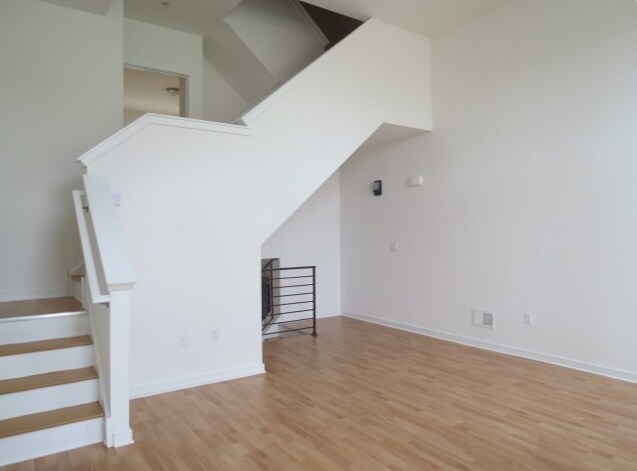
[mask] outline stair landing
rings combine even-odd
[[[53,298],[3,302],[0,303],[0,322],[15,320],[22,318],[38,316],[49,316],[53,315],[81,313],[85,312],[80,302],[75,297],[62,297],[58,298]]]

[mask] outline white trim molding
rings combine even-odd
[[[251,135],[251,129],[244,126],[179,117],[154,114],[150,113],[142,116],[103,141],[85,153],[77,159],[84,167],[88,167],[92,163],[120,145],[145,128],[151,125],[158,125],[191,129],[209,132],[225,133],[246,136]]]
[[[131,387],[131,399],[140,398],[169,392],[231,380],[238,379],[265,373],[265,367],[263,363],[225,370],[212,373],[162,381],[135,386]]]
[[[510,346],[483,341],[466,337],[407,324],[378,318],[344,310],[342,316],[354,319],[438,339],[494,352],[505,354],[585,372],[632,383],[637,383],[637,373],[616,369],[553,355],[541,353]]]

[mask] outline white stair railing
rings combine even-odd
[[[130,318],[129,293],[137,280],[129,257],[124,235],[107,178],[99,175],[83,175],[84,190],[73,191],[73,198],[84,260],[88,290],[88,309],[95,351],[95,361],[100,379],[100,401],[106,413],[106,446],[120,446],[133,443],[129,417],[129,330]]]

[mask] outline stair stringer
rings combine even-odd
[[[131,296],[131,383],[133,396],[156,393],[241,375],[262,372],[259,263],[261,243],[288,217],[384,122],[426,131],[431,129],[430,43],[428,38],[373,20],[369,21],[242,117],[248,128],[180,118],[146,115],[80,158],[88,173],[107,175],[114,191],[121,194],[120,214],[140,281]],[[189,349],[180,348],[175,335],[191,332]],[[210,341],[209,331],[222,328],[221,341]]]

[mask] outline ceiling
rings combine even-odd
[[[125,17],[160,26],[197,35],[207,36],[214,27],[215,23],[226,17],[242,0],[124,0],[125,10]],[[166,1],[168,5],[164,5]]]
[[[309,3],[364,21],[372,17],[403,28],[429,36],[434,36],[442,31],[475,17],[509,0],[303,0]],[[198,35],[207,36],[215,23],[223,19],[239,4],[241,0],[166,0],[170,5],[164,6],[161,0],[125,0],[125,17]],[[46,0],[58,3],[77,3],[78,0]],[[85,0],[91,2],[98,2],[106,0]]]

